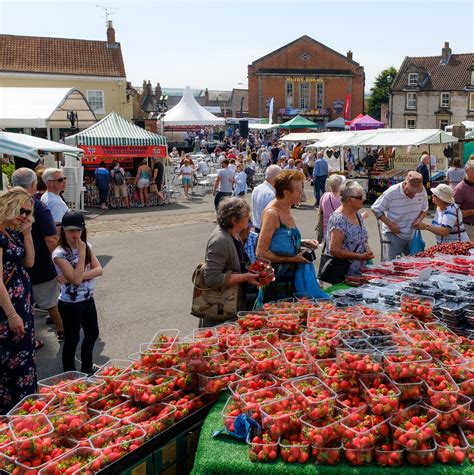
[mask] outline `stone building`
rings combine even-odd
[[[436,128],[443,129],[449,124],[466,120],[474,120],[474,53],[458,54],[453,54],[448,42],[445,43],[440,56],[412,57],[405,58],[391,86],[389,122],[391,128]]]
[[[351,119],[360,113],[364,113],[364,89],[365,77],[364,68],[354,61],[351,50],[345,56],[331,49],[306,35],[256,60],[248,66],[249,102],[249,117],[268,117],[268,103],[274,97],[274,122],[283,122],[299,114],[322,125],[333,119],[343,116],[348,101],[346,118]]]

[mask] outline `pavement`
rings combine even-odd
[[[88,238],[104,269],[104,275],[96,281],[95,299],[98,311],[100,337],[95,346],[94,364],[104,364],[110,359],[126,359],[131,354],[139,351],[140,344],[150,341],[155,333],[161,329],[178,328],[183,336],[189,334],[198,324],[198,319],[190,315],[192,289],[191,276],[197,264],[203,260],[208,237],[216,225],[212,194],[200,191],[191,198],[178,197],[178,202],[164,206],[126,210],[86,210]],[[56,340],[54,326],[45,324],[43,315],[35,318],[37,337],[45,341],[45,346],[37,352],[38,379],[62,372],[61,357],[62,346]],[[315,238],[316,212],[311,187],[306,184],[308,203],[294,210],[294,216],[303,238]],[[376,221],[371,211],[365,223],[369,233],[369,241],[378,261],[380,257],[380,247]],[[434,245],[434,240],[429,232],[427,246]],[[76,355],[80,359],[80,346]]]

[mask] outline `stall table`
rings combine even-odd
[[[192,475],[249,475],[256,474],[261,475],[320,474],[334,475],[339,474],[366,475],[368,474],[385,475],[397,473],[405,475],[420,475],[427,470],[432,474],[443,475],[472,475],[474,469],[466,460],[462,466],[450,465],[443,465],[436,462],[431,467],[417,467],[405,466],[397,468],[386,468],[378,467],[373,464],[366,466],[354,467],[345,463],[335,466],[325,466],[308,463],[303,465],[285,463],[280,459],[272,463],[254,463],[249,460],[247,444],[229,436],[212,437],[214,432],[224,427],[221,412],[230,393],[225,392],[210,411],[202,427]]]

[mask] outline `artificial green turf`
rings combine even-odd
[[[405,466],[397,468],[383,468],[373,465],[358,467],[353,467],[343,463],[335,467],[316,465],[309,463],[302,465],[285,463],[279,458],[271,464],[250,462],[248,458],[248,449],[246,444],[228,436],[224,436],[214,439],[211,435],[216,431],[225,427],[221,412],[229,395],[226,391],[221,397],[209,413],[202,427],[192,475],[243,475],[262,474],[266,475],[295,474],[323,474],[334,475],[339,474],[362,475],[384,475],[397,473],[401,475],[420,475],[427,470],[430,474],[443,475],[474,475],[474,467],[465,462],[462,466],[435,464],[430,467],[417,467]]]

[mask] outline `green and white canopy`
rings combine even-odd
[[[166,145],[166,138],[148,131],[130,122],[116,113],[112,112],[101,120],[87,129],[69,137],[66,137],[65,141],[68,145],[77,146],[83,145],[94,146],[123,146],[140,145],[145,146]]]
[[[40,159],[39,151],[55,153],[64,153],[76,156],[83,154],[83,149],[72,147],[64,144],[24,134],[0,131],[0,154],[6,154],[24,158],[36,162]]]

